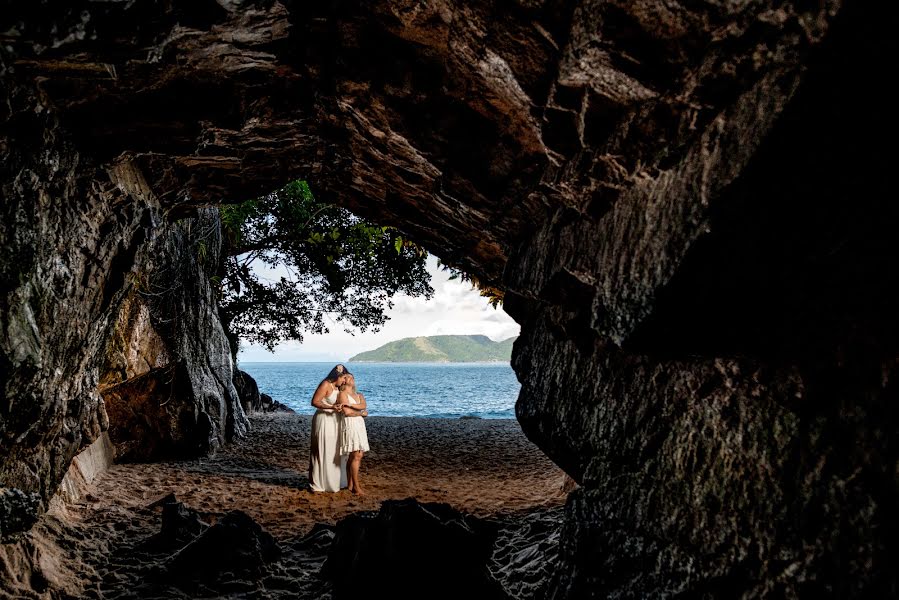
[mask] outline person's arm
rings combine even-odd
[[[349,416],[347,413],[348,404],[349,400],[346,393],[341,390],[338,394],[336,401],[334,405],[337,411],[345,415],[345,416]]]
[[[354,414],[350,415],[345,412],[345,416],[355,416],[364,417],[368,416],[367,406],[365,398],[363,394],[358,394],[356,398],[358,403],[351,405],[348,404],[343,408],[348,409],[352,409],[353,413]]]
[[[325,410],[331,410],[335,406],[323,401],[330,392],[331,383],[324,379],[319,385],[314,393],[311,401],[311,405],[318,409]]]

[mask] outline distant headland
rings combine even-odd
[[[358,354],[349,359],[350,362],[509,362],[511,358],[512,345],[518,336],[495,342],[483,335],[439,335],[435,336],[405,338],[388,343],[376,349]]]

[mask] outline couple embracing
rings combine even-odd
[[[363,455],[369,448],[364,418],[367,414],[365,398],[356,391],[355,378],[339,363],[318,386],[310,403],[317,409],[312,421],[309,475],[309,487],[314,492],[336,492],[345,487],[355,494],[363,495],[363,490],[359,482],[359,469]]]

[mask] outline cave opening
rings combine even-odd
[[[198,566],[200,593],[224,570],[200,559],[242,537],[260,551],[243,557],[246,577],[221,580],[220,594],[261,593],[296,584],[316,596],[318,563],[298,559],[307,550],[322,558],[338,532],[322,526],[287,544],[293,562],[271,562],[277,550],[251,519],[276,529],[299,518],[334,520],[334,506],[319,497],[303,498],[302,421],[265,412],[247,419],[233,372],[233,349],[216,309],[224,235],[217,206],[225,198],[254,198],[302,175],[323,200],[398,229],[454,266],[503,291],[506,310],[523,326],[511,362],[522,386],[516,408],[518,444],[492,456],[489,419],[456,421],[476,440],[456,469],[467,482],[498,481],[493,461],[526,461],[531,442],[580,483],[567,497],[561,532],[542,520],[464,525],[475,541],[454,556],[490,561],[476,533],[488,529],[509,542],[505,567],[491,571],[509,595],[524,597],[895,597],[897,420],[896,208],[890,201],[892,156],[880,143],[895,137],[896,117],[885,88],[896,46],[897,7],[828,2],[385,2],[302,3],[291,0],[36,3],[12,0],[0,15],[0,388],[0,581],[12,595],[100,596],[147,576],[182,577]],[[89,491],[112,455],[110,431],[129,421],[166,461],[115,464],[122,485]],[[256,515],[192,513],[193,500],[229,507],[249,501]],[[476,511],[481,494],[505,494],[516,486],[501,481],[457,500]],[[443,458],[420,461],[412,450],[394,458],[419,477]],[[405,518],[414,507],[391,505],[382,517],[432,533]],[[205,539],[179,558],[156,544]],[[80,552],[99,558],[76,574],[64,559]],[[174,524],[169,541],[141,537],[161,521]],[[404,582],[402,560],[371,581]],[[384,489],[402,489],[373,454],[367,466],[384,474]],[[128,539],[105,564],[106,534]],[[156,498],[166,481],[177,481],[182,498]],[[532,579],[511,563],[536,555]],[[454,523],[463,521],[433,506],[430,516]],[[347,541],[367,527],[351,517]],[[420,492],[439,501],[442,485]],[[406,557],[428,559],[416,544]],[[139,443],[121,449],[138,460]]]
[[[117,532],[103,542],[115,549],[106,558],[118,574],[118,580],[96,584],[111,594],[126,584],[151,594],[157,584],[140,581],[143,571],[127,561],[136,554],[148,565],[167,559],[161,548],[147,548],[137,541],[176,505],[201,524],[214,525],[235,509],[246,513],[279,543],[302,545],[313,527],[329,527],[360,512],[375,513],[382,503],[414,498],[421,502],[450,506],[472,517],[503,522],[496,552],[532,547],[541,569],[549,569],[555,559],[551,542],[520,530],[523,522],[554,537],[560,528],[563,499],[573,483],[522,431],[513,414],[518,383],[510,367],[497,364],[419,367],[403,374],[388,366],[387,377],[364,363],[346,362],[373,403],[367,425],[372,449],[361,464],[366,497],[357,497],[348,492],[313,494],[308,489],[311,422],[308,399],[331,363],[295,364],[271,377],[261,366],[235,361],[237,344],[217,322],[224,302],[251,304],[236,293],[227,298],[223,288],[299,284],[290,277],[299,267],[315,272],[304,280],[306,291],[331,293],[329,308],[346,295],[334,284],[354,285],[335,267],[366,268],[361,252],[334,255],[348,237],[364,235],[363,251],[374,249],[376,266],[427,302],[426,252],[398,230],[366,221],[336,206],[337,214],[287,236],[285,231],[322,213],[304,182],[283,187],[311,206],[279,203],[277,198],[198,209],[193,217],[181,211],[147,251],[149,268],[130,277],[134,287],[125,300],[108,349],[100,390],[108,420],[106,432],[90,449],[111,443],[117,462],[93,480],[89,501],[73,509],[86,526]],[[498,394],[500,384],[514,389],[499,418],[472,418],[478,403],[454,417],[416,418],[395,410],[398,404],[426,400],[445,413],[452,393]],[[272,346],[305,325],[304,336],[327,321],[298,319],[277,333],[264,322],[267,307],[288,304],[299,297],[281,290],[285,297],[264,295],[250,313],[255,328],[244,328],[262,348]],[[469,289],[468,300],[487,310],[498,290],[475,291],[471,278],[455,270],[452,285]],[[323,558],[307,549],[285,551],[279,564],[290,570]],[[518,574],[503,558],[492,567],[515,587]],[[444,297],[435,313],[451,312],[462,296]],[[476,350],[485,352],[486,336],[459,336]],[[235,399],[221,383],[231,359]],[[442,284],[450,284],[450,272],[439,270],[431,259],[430,277],[442,272]],[[306,589],[306,577],[295,574],[289,590]],[[81,557],[92,569],[101,557],[87,550]],[[379,404],[379,394],[403,396],[398,402]],[[368,322],[381,323],[371,306],[366,306]],[[211,304],[210,314],[197,315],[196,305]],[[393,407],[386,417],[377,412],[383,404]],[[302,375],[311,369],[317,373],[306,381]],[[316,258],[301,254],[311,247]],[[239,219],[244,232],[234,230]]]

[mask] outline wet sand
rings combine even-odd
[[[362,462],[361,481],[367,495],[361,498],[345,490],[337,493],[314,493],[306,489],[311,417],[285,413],[253,415],[251,435],[226,447],[213,457],[186,461],[115,465],[91,484],[91,492],[80,503],[66,507],[59,522],[41,525],[53,548],[45,552],[65,562],[56,585],[85,597],[120,598],[153,597],[188,597],[202,594],[202,589],[188,594],[172,587],[146,585],[146,576],[162,558],[143,552],[142,542],[159,530],[162,511],[149,505],[170,493],[211,522],[235,508],[247,513],[275,537],[286,551],[265,582],[234,581],[232,593],[241,597],[286,597],[327,595],[328,587],[316,577],[328,542],[327,536],[308,536],[316,523],[332,524],[356,511],[377,511],[383,500],[413,497],[422,502],[444,502],[465,513],[509,523],[502,537],[519,545],[538,544],[545,549],[549,540],[524,540],[514,524],[534,518],[558,522],[564,500],[563,473],[524,436],[515,420],[433,419],[371,417],[366,420],[371,448]],[[533,571],[546,566],[497,564],[495,570],[513,574],[516,567]],[[497,556],[512,556],[514,548],[497,548]]]

